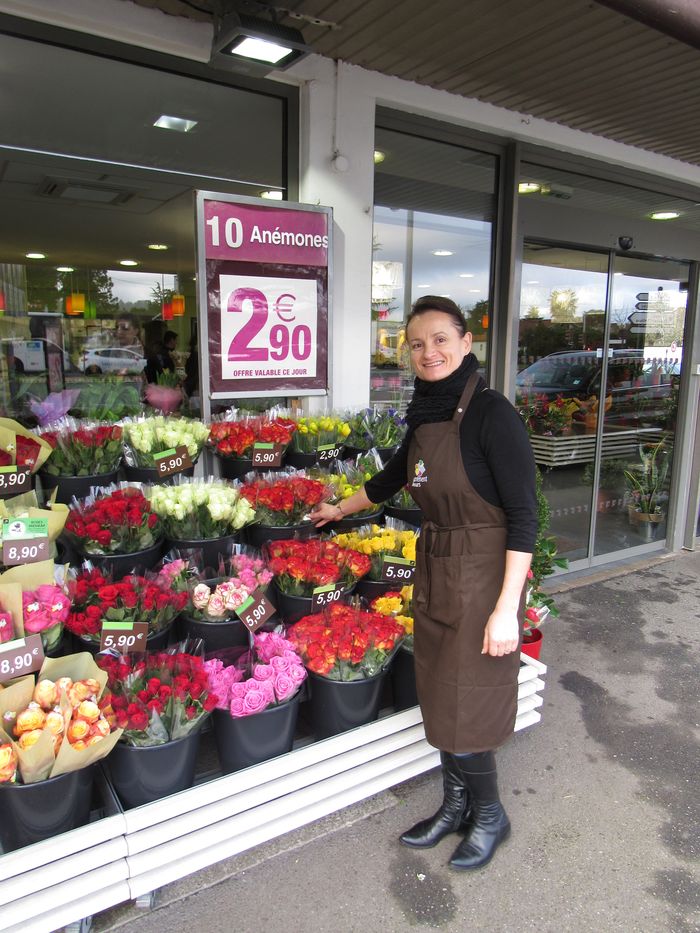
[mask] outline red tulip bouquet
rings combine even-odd
[[[99,494],[85,498],[71,508],[64,530],[83,553],[100,555],[123,554],[133,553],[150,548],[162,538],[163,532],[160,517],[151,509],[151,504],[139,487],[124,484],[117,486],[108,487]]]
[[[144,576],[129,575],[114,583],[108,576],[87,563],[78,571],[74,571],[69,578],[68,590],[72,600],[72,608],[66,620],[66,627],[76,635],[99,643],[103,622],[115,622],[148,623],[149,635],[165,629],[188,604],[188,592],[189,568],[185,561],[168,562],[159,572],[147,572]]]
[[[256,522],[269,527],[284,527],[300,524],[312,509],[322,501],[328,499],[331,493],[327,485],[317,480],[311,479],[300,471],[287,473],[271,473],[263,474],[242,486],[241,493],[256,511]]]
[[[128,744],[139,747],[160,745],[183,738],[199,728],[217,704],[217,697],[210,689],[202,656],[177,650],[173,652],[156,652],[118,657],[111,655],[99,655],[98,664],[108,675],[107,686],[99,706],[109,723],[124,730],[122,740]]]
[[[306,616],[290,627],[287,637],[304,662],[308,670],[331,680],[348,681],[369,678],[384,670],[404,636],[405,631],[402,625],[393,617],[362,609],[354,605],[335,603],[322,612]]]
[[[289,539],[268,542],[265,549],[267,565],[274,576],[275,584],[283,593],[293,596],[310,597],[316,587],[341,583],[347,590],[371,569],[371,558],[352,549],[339,547],[333,540],[313,538],[306,540]]]
[[[50,444],[53,451],[44,467],[44,472],[51,475],[70,476],[89,476],[111,472],[117,469],[122,455],[122,428],[118,425],[94,423],[69,418],[65,418],[42,429],[41,437]]]

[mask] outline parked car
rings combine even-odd
[[[3,353],[12,358],[12,367],[16,373],[23,374],[45,373],[48,367],[47,358],[50,351],[62,354],[64,372],[76,371],[66,351],[55,343],[44,338],[21,339],[8,337],[0,340]]]
[[[80,359],[79,366],[81,370],[87,374],[109,373],[113,374],[142,373],[146,365],[146,360],[139,352],[123,347],[110,347],[108,348],[98,348],[85,350]]]

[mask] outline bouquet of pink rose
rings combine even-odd
[[[221,577],[214,583],[214,588],[205,582],[198,582],[193,588],[190,595],[191,606],[189,613],[196,621],[215,622],[225,621],[233,617],[235,612],[256,589],[266,587],[274,576],[265,566],[264,561],[251,550],[239,546],[238,550],[223,567]]]
[[[25,590],[22,594],[22,604],[25,633],[41,635],[44,651],[51,651],[56,647],[62,635],[64,624],[68,619],[71,608],[71,601],[62,588],[55,584],[43,584],[32,590]]]
[[[209,689],[217,698],[217,708],[228,711],[234,719],[261,712],[268,708],[291,700],[298,692],[307,675],[302,661],[290,642],[282,636],[272,632],[262,632],[254,634],[254,648],[240,655],[233,664],[226,666],[223,660],[216,658],[205,662],[204,667],[207,673]]]

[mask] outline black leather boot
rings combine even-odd
[[[400,841],[405,845],[417,848],[429,848],[434,846],[449,833],[467,830],[469,823],[469,809],[468,794],[463,780],[461,771],[451,754],[440,752],[443,776],[444,800],[438,811],[430,818],[418,823],[400,837]]]
[[[460,870],[477,869],[487,864],[493,856],[499,844],[505,840],[510,833],[510,823],[499,798],[495,757],[492,751],[469,755],[454,755],[454,760],[460,770],[472,803],[472,815],[471,826],[463,840],[455,851],[449,863],[451,867]]]

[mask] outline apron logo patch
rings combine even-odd
[[[414,477],[411,484],[414,488],[420,486],[428,481],[426,467],[423,460],[419,459],[415,465],[414,470]]]

